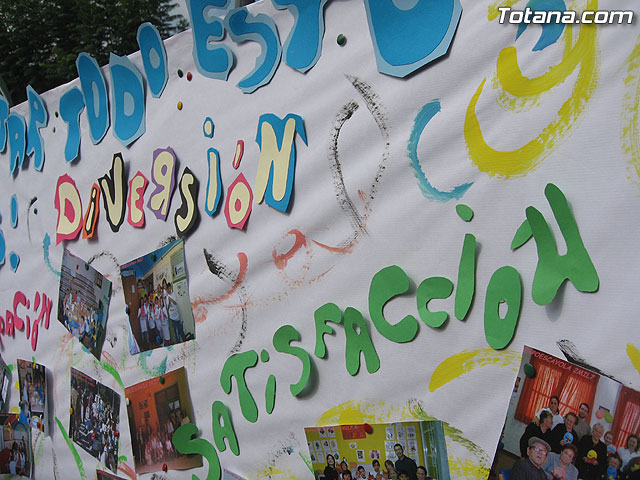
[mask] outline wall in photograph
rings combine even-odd
[[[471,0],[260,1],[241,9],[214,9],[225,1],[186,1],[192,28],[162,41],[152,24],[134,25],[141,50],[99,66],[89,51],[77,55],[78,78],[45,93],[28,89],[28,101],[13,107],[0,97],[0,243],[0,352],[13,373],[4,412],[20,414],[17,359],[44,365],[49,380],[50,436],[33,429],[34,477],[90,480],[98,468],[132,480],[138,475],[219,479],[225,469],[246,479],[303,480],[323,462],[312,460],[304,428],[441,420],[451,480],[487,479],[517,376],[519,393],[527,386],[520,359],[525,345],[598,375],[598,386],[611,376],[620,386],[594,389],[592,416],[621,415],[619,402],[640,388],[640,341],[637,336],[640,184],[640,43],[640,22],[612,9],[639,15],[638,1],[553,0],[569,24],[508,23],[529,8],[544,20],[547,2]],[[125,402],[120,403],[115,471],[69,439],[72,367],[122,396],[128,388],[184,368],[194,413],[178,425],[162,455],[135,449]],[[65,249],[112,283],[104,341],[95,355],[57,319]],[[182,324],[161,310],[152,337],[138,315],[141,299],[150,294],[165,298],[161,280],[172,281]],[[370,462],[372,450],[388,451],[368,445],[349,450]],[[525,419],[505,436],[505,443],[516,441]],[[640,409],[628,418],[640,426]],[[198,462],[176,462],[181,454]],[[140,266],[140,278],[128,267]]]

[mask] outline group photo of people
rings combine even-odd
[[[106,324],[112,289],[112,283],[85,261],[73,255],[65,249],[63,256],[58,304],[58,319],[77,340],[99,360],[106,333]]]
[[[443,425],[438,421],[407,421],[385,424],[371,424],[366,428],[362,425],[340,425],[325,427],[305,427],[305,434],[315,475],[318,480],[353,480],[357,479],[378,480],[446,480],[450,478]]]
[[[195,329],[184,265],[184,243],[179,240],[121,266],[121,274],[130,327],[130,352],[134,354],[195,339]]]
[[[69,435],[73,442],[77,444],[111,470],[117,472],[119,432],[118,431],[120,402],[120,395],[116,392],[79,371],[71,368],[71,399]]]
[[[537,350],[525,347],[522,364],[509,408],[503,432],[490,477],[508,480],[549,480],[553,479],[574,480],[603,480],[616,479],[640,480],[640,453],[639,449],[640,417],[640,392],[631,389],[608,377]]]
[[[185,469],[202,465],[201,456],[180,454],[173,445],[172,440],[173,433],[182,425],[193,422],[193,414],[187,386],[185,369],[183,367],[173,371],[126,388],[127,408],[134,460],[135,470],[138,474],[160,471],[165,464],[169,469]]]
[[[38,429],[48,434],[48,420],[46,419],[47,401],[46,371],[44,366],[30,361],[17,359],[20,395],[20,410],[19,419],[21,423]]]
[[[348,462],[345,457],[338,463],[332,454],[326,454],[326,466],[318,478],[326,480],[353,480],[357,479],[376,480],[437,480],[428,475],[426,467],[422,465],[417,465],[414,460],[404,455],[403,446],[397,443],[394,448],[397,457],[397,461],[387,460],[384,463],[384,468],[381,468],[381,463],[377,458],[366,464],[360,464],[353,468],[350,466],[352,462]]]
[[[18,475],[29,478],[31,477],[31,473],[32,457],[30,435],[30,427],[20,422],[17,414],[0,414],[0,473],[5,474]]]

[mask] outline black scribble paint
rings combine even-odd
[[[158,473],[154,473],[151,478],[151,480],[167,480],[167,477],[163,475]]]
[[[210,253],[204,248],[203,251],[206,263],[211,273],[229,285],[233,285],[237,280],[239,274],[232,272],[230,268],[219,259]],[[247,311],[246,307],[247,295],[244,286],[240,285],[236,291],[241,306],[240,317],[241,323],[239,335],[234,345],[229,352],[229,356],[239,351],[246,337],[247,329]]]
[[[284,455],[290,455],[295,452],[295,447],[299,449],[301,446],[293,432],[289,432],[288,437],[281,440],[275,445],[271,452],[271,458],[267,461],[267,465],[264,471],[267,472],[267,478],[271,479],[276,466],[277,459]]]
[[[571,341],[567,339],[561,339],[556,342],[557,345],[562,352],[566,359],[570,362],[604,376],[611,378],[612,380],[619,381],[614,376],[608,373],[604,372],[598,368],[593,366],[587,362],[579,352],[575,344]]]
[[[170,235],[164,239],[158,244],[158,248],[161,248],[170,244],[177,240],[177,237],[174,235]]]
[[[118,271],[120,270],[120,265],[117,258],[111,253],[106,251],[104,251],[99,253],[92,256],[87,262],[87,264],[91,265],[94,261],[102,257],[106,257],[112,260],[115,265],[116,266]]]
[[[31,241],[30,230],[30,215],[31,209],[34,203],[38,200],[37,197],[34,197],[30,199],[27,210],[27,225],[28,237],[29,241]]]
[[[109,329],[107,329],[105,340],[107,342],[111,345],[112,348],[116,345],[117,341],[117,337],[114,333],[114,332]]]
[[[368,84],[356,77],[345,75],[362,97],[367,107],[379,128],[381,136],[385,141],[385,145],[375,178],[372,184],[368,199],[373,200],[385,169],[385,164],[389,157],[390,143],[390,137],[387,124],[387,117],[380,103],[379,97]],[[368,212],[370,209],[370,202],[366,203],[365,208]]]
[[[52,447],[51,451],[52,451],[53,471],[54,480],[57,480],[58,478],[58,470],[57,459],[55,451],[56,450]]]
[[[366,235],[367,231],[364,222],[349,195],[345,185],[338,153],[338,141],[341,130],[347,120],[351,118],[360,106],[354,101],[350,101],[341,108],[336,115],[332,129],[329,150],[330,169],[333,176],[333,181],[336,192],[336,196],[340,207],[348,217],[355,232],[353,238],[346,242],[344,246],[348,245],[352,241],[361,233]]]
[[[364,205],[364,214],[360,214],[347,193],[342,172],[342,168],[338,152],[338,141],[340,132],[346,121],[350,119],[359,107],[358,103],[352,100],[343,105],[336,115],[330,136],[329,155],[330,167],[333,177],[333,181],[338,201],[341,208],[347,215],[354,231],[350,238],[340,244],[344,247],[350,245],[361,235],[368,235],[366,222],[371,212],[371,203],[375,197],[385,169],[385,164],[389,158],[390,144],[390,138],[387,123],[387,117],[379,101],[379,97],[368,84],[356,77],[344,75],[358,92],[377,125],[385,144],[382,156],[368,194],[368,199]]]

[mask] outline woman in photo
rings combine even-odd
[[[538,426],[535,421],[530,423],[526,428],[520,439],[520,452],[522,457],[527,457],[528,442],[530,437],[537,437],[549,443],[552,441],[553,414],[547,410],[540,411],[540,421]]]
[[[386,476],[387,479],[396,480],[400,479],[397,471],[392,461],[390,460],[386,460],[385,462]]]
[[[627,437],[625,447],[619,448],[618,453],[622,461],[622,465],[621,469],[624,471],[625,467],[629,464],[630,460],[640,456],[640,452],[638,452],[638,448],[639,444],[637,435],[632,434]]]
[[[326,458],[327,464],[324,470],[324,474],[325,480],[338,480],[338,473],[336,469],[335,459],[332,454],[327,454]]]

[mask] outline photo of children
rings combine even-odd
[[[441,480],[450,480],[450,475],[443,424],[439,421],[411,421],[391,424],[370,424],[368,433],[363,425],[344,425],[333,426],[339,451],[343,456],[332,453],[324,453],[319,447],[320,434],[319,429],[328,427],[313,427],[305,428],[306,441],[309,447],[312,466],[316,479],[354,479],[358,478],[370,480],[414,480],[431,478]],[[387,440],[392,432],[403,430],[413,429],[416,438],[411,440],[411,452],[402,441]]]
[[[193,412],[188,389],[185,369],[182,367],[176,370],[125,388],[125,394],[128,401],[127,410],[134,457],[135,470],[137,474],[161,471],[166,463],[168,469],[182,470],[202,466],[202,457],[198,455],[184,455],[176,451],[171,441],[174,431],[183,424],[194,422]]]
[[[0,473],[4,474],[19,475],[30,478],[31,476],[32,454],[31,449],[30,428],[19,421],[18,414],[0,414]]]
[[[46,376],[46,371],[44,366],[28,361],[17,359],[20,395],[20,414],[19,419],[21,423],[38,429],[48,435],[48,430],[49,423],[46,413],[48,410]]]
[[[195,325],[189,297],[184,256],[184,244],[182,240],[177,240],[146,255],[121,266],[121,275],[125,300],[128,310],[130,333],[130,353],[134,354],[195,339]]]
[[[603,478],[623,478],[640,468],[640,455],[637,451],[640,428],[640,393],[598,372],[525,345],[516,381],[516,389],[511,395],[501,439],[494,459],[489,478],[509,477],[513,480],[528,478],[533,474],[569,480],[595,480]]]
[[[106,325],[112,289],[112,283],[85,261],[73,255],[66,248],[63,254],[58,301],[58,319],[65,327],[71,333],[99,360],[106,333]]]
[[[83,373],[71,367],[71,399],[69,434],[71,440],[97,459],[110,470],[117,472],[118,452],[118,433],[120,401],[120,395],[109,388]]]

